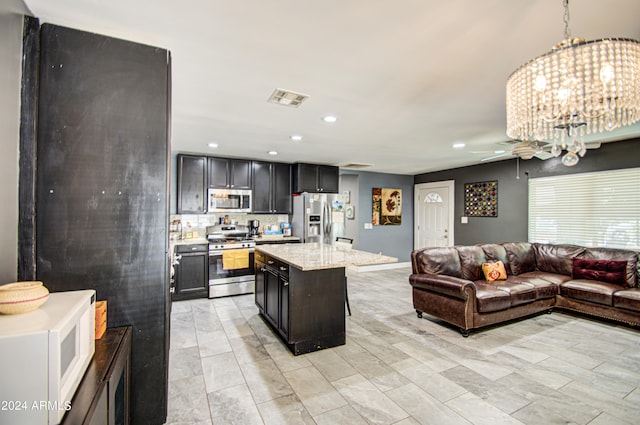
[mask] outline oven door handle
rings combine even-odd
[[[210,250],[209,252],[209,256],[217,256],[222,255],[222,254],[224,250]],[[249,254],[253,254],[255,252],[255,248],[243,248],[248,250]],[[232,248],[235,249],[244,249],[242,248]],[[233,249],[229,249],[227,250],[231,250]]]

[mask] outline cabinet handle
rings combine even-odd
[[[270,260],[269,260],[266,262],[270,265],[274,264],[274,261]]]
[[[288,268],[284,266],[280,266],[280,270],[282,271],[286,271],[287,269]]]
[[[283,287],[284,285],[285,287],[289,285],[289,282],[288,281],[284,281],[283,283]]]

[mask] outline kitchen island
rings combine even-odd
[[[345,305],[346,285],[345,268],[349,266],[379,264],[397,262],[396,258],[336,246],[314,243],[262,245],[256,247],[255,256],[256,286],[255,301],[261,315],[295,355],[306,353],[345,344]]]

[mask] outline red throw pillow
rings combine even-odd
[[[620,285],[627,286],[626,273],[627,261],[605,260],[597,260],[578,258],[572,258],[572,279],[584,279],[595,280]]]

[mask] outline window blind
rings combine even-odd
[[[639,236],[640,224],[640,168],[627,169],[529,179],[528,237],[530,242],[555,243],[568,243],[591,247],[596,246],[640,250]]]

